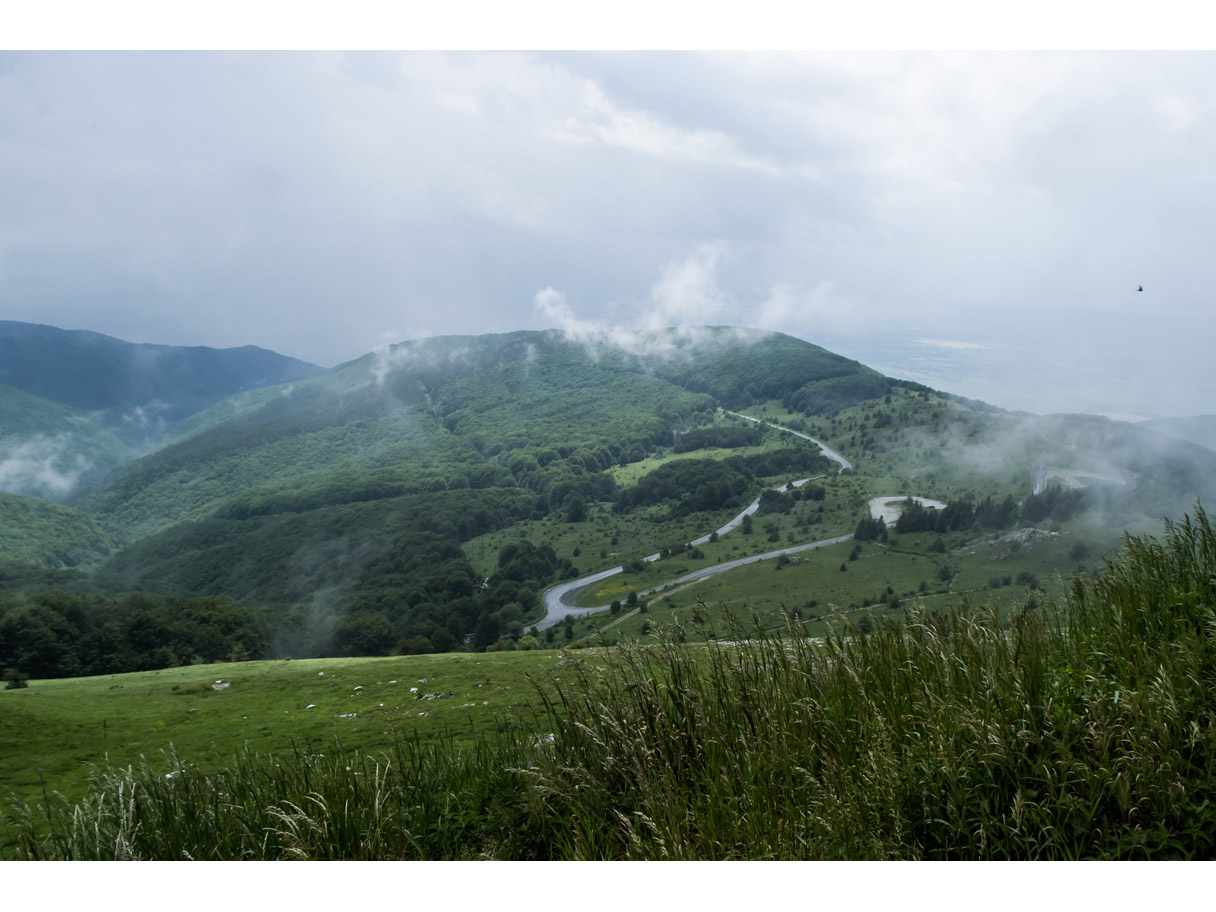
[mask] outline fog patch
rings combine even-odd
[[[358,533],[304,543],[292,554],[288,567],[291,579],[299,584],[292,599],[296,605],[287,624],[282,625],[271,644],[271,654],[276,657],[332,654],[338,624],[351,608],[351,597],[369,564],[385,555],[387,550],[382,523],[378,528],[367,527]]]
[[[67,432],[52,436],[36,435],[14,444],[0,445],[0,489],[10,493],[56,499],[66,496],[93,467],[92,462],[79,452],[75,436]]]
[[[664,325],[668,311],[660,310],[646,316],[638,327],[628,327],[580,318],[560,291],[547,286],[534,295],[534,308],[553,328],[549,331],[583,347],[590,358],[596,361],[608,354],[630,356],[641,359],[658,359],[670,361],[691,361],[708,350],[754,344],[771,335],[769,331],[699,325]],[[667,293],[676,293],[669,288]]]
[[[918,342],[927,345],[956,350],[991,350],[991,346],[978,343],[964,341],[952,340],[919,339]]]
[[[138,405],[120,415],[120,427],[117,432],[128,439],[141,440],[144,444],[164,436],[170,425],[163,415],[174,407],[171,404],[162,400],[154,400],[142,405]]]
[[[371,353],[370,383],[383,389],[392,374],[407,366],[416,370],[421,370],[472,363],[472,351],[467,343],[450,348],[450,337],[431,337],[418,340],[391,343],[385,342]]]
[[[411,357],[411,352],[409,348],[399,344],[395,345],[386,343],[372,352],[373,359],[370,371],[372,378],[372,383],[379,387],[383,387],[387,378],[390,374],[410,361]]]
[[[1131,424],[1085,415],[1038,416],[986,410],[955,402],[944,406],[930,425],[904,429],[897,445],[909,452],[920,473],[940,471],[973,484],[985,475],[1014,486],[1015,499],[1045,494],[1051,488],[1088,492],[1083,520],[1096,528],[1125,527],[1159,521],[1163,516],[1180,515],[1199,498],[1208,499],[1216,488],[1216,459],[1210,451],[1179,441],[1173,441]]]
[[[269,655],[273,658],[313,655],[328,655],[332,650],[335,629],[341,607],[342,589],[332,586],[316,590],[305,603],[297,609],[293,624],[280,625],[272,636],[269,645]]]
[[[947,424],[937,436],[943,462],[952,464],[955,469],[974,469],[986,474],[994,474],[1012,465],[1023,471],[1027,490],[1031,488],[1031,476],[1036,459],[1047,453],[1062,450],[1062,441],[1058,436],[1049,432],[1042,419],[1005,414],[989,420],[980,419],[982,423],[977,433],[972,415],[964,419],[962,424]]]
[[[724,245],[720,243],[701,244],[689,258],[668,262],[662,269],[660,279],[651,287],[648,306],[642,318],[642,328],[654,332],[673,326],[714,323],[737,311],[738,306],[732,296],[721,287],[717,279],[717,267],[724,251]]]
[[[531,366],[538,360],[539,356],[536,345],[530,342],[525,345],[525,353],[523,361],[524,377],[529,377],[531,373]]]

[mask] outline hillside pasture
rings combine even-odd
[[[238,753],[287,755],[297,748],[309,754],[323,754],[339,743],[346,749],[374,752],[401,740],[471,744],[478,736],[522,720],[530,727],[537,693],[528,680],[555,671],[560,682],[562,654],[551,651],[342,659],[312,659],[213,664],[98,677],[30,681],[28,688],[0,691],[0,798],[12,794],[29,803],[41,802],[43,789],[77,799],[85,795],[90,766],[138,764],[142,756],[166,775],[183,763],[205,770]]]

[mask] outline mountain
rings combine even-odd
[[[621,462],[635,462],[671,440],[673,428],[697,413],[712,412],[719,402],[740,406],[784,389],[813,397],[821,384],[857,376],[882,392],[893,382],[863,366],[782,334],[709,328],[693,340],[678,334],[639,338],[628,348],[615,341],[571,339],[558,333],[522,332],[499,336],[439,337],[393,346],[289,387],[236,395],[183,423],[180,441],[132,465],[76,499],[83,508],[108,515],[120,525],[144,534],[171,522],[214,514],[236,519],[411,494],[517,485],[551,497],[542,512],[562,508],[572,485],[566,478],[592,475]]]
[[[414,633],[441,642],[460,642],[485,612],[486,595],[460,544],[508,526],[560,516],[576,497],[587,503],[611,502],[619,486],[612,472],[671,449],[675,433],[712,424],[718,403],[739,406],[781,391],[813,395],[835,380],[829,399],[836,407],[847,400],[846,377],[883,391],[897,384],[861,365],[785,335],[709,327],[694,334],[674,332],[622,338],[576,338],[553,332],[524,332],[495,336],[435,338],[400,344],[287,386],[238,394],[181,423],[177,441],[83,488],[71,502],[131,542],[103,565],[107,573],[129,578],[133,585],[201,595],[216,594],[327,614],[371,611],[416,620]],[[732,490],[756,485],[770,458],[751,453],[752,462],[706,484],[718,493],[698,500],[721,510],[743,501]],[[791,437],[781,446],[789,467],[827,468],[813,445]],[[498,604],[513,604],[514,622],[522,622],[536,598],[535,588],[521,598],[518,585]],[[564,561],[545,554],[548,576]]]
[[[266,612],[268,653],[297,655],[440,651],[513,642],[542,615],[539,593],[558,580],[623,565],[616,600],[695,569],[795,543],[885,532],[870,525],[869,501],[914,494],[950,504],[939,516],[917,514],[902,539],[913,596],[935,579],[946,588],[1070,570],[1093,549],[1111,546],[1125,528],[1155,527],[1161,516],[1177,516],[1216,485],[1216,454],[1124,423],[1087,417],[1017,415],[891,377],[782,333],[703,326],[648,333],[567,334],[554,331],[423,339],[376,351],[336,368],[272,386],[240,391],[181,420],[163,436],[161,448],[104,474],[85,477],[65,500],[109,538],[84,558],[108,583],[156,597],[227,597]],[[832,575],[833,599],[858,607],[898,599],[899,575],[875,570]],[[692,549],[689,543],[720,527],[763,493],[754,527]],[[15,547],[15,533],[0,558],[56,567],[55,553]],[[777,607],[768,575],[737,604]],[[855,464],[844,474],[808,437],[823,440]],[[73,419],[29,404],[48,426]],[[777,495],[772,489],[800,478],[815,482]]]
[[[92,332],[67,330],[36,324],[0,320],[0,490],[61,500],[83,477],[100,474],[159,444],[164,435],[179,421],[237,392],[314,376],[322,371],[319,367],[252,346],[225,350],[130,343]]]
[[[20,389],[0,384],[0,491],[52,499],[64,498],[84,476],[93,473],[103,473],[137,456],[135,449],[97,422],[93,415],[80,409],[47,400]]]
[[[305,378],[321,372],[320,367],[253,346],[225,349],[132,343],[89,331],[67,330],[36,324],[0,320],[0,382],[51,401],[79,409],[105,413],[111,428],[138,441],[236,392]]]
[[[1140,426],[1216,451],[1216,414],[1177,418],[1152,419],[1140,422]]]
[[[71,508],[39,499],[0,493],[0,562],[12,566],[26,566],[55,570],[94,565],[111,550],[115,543],[113,537],[102,529],[91,517]]]

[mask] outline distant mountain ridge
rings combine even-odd
[[[323,372],[322,368],[254,346],[226,349],[132,343],[93,332],[11,321],[0,321],[0,491],[60,500],[84,478],[101,474],[163,444],[166,433],[182,420],[234,394],[311,377]]]
[[[311,377],[324,371],[318,366],[253,346],[225,349],[133,343],[90,331],[61,329],[40,324],[0,320],[0,382],[57,403],[81,409],[114,413],[144,412],[143,417],[172,424],[237,392]]]
[[[1151,419],[1138,423],[1143,427],[1214,450],[1216,450],[1216,414],[1176,418]]]

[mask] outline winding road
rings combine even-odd
[[[562,622],[566,616],[581,617],[606,610],[611,606],[576,607],[574,603],[585,588],[624,571],[623,565],[555,585],[541,593],[546,616],[536,625],[538,630],[543,630]],[[846,542],[854,537],[850,534],[775,550],[711,565],[638,592],[640,598],[669,587],[701,580],[749,564]],[[909,495],[899,494],[874,497],[867,503],[870,514],[893,526],[901,511],[899,506]],[[733,412],[726,412],[731,415],[768,426],[810,441],[818,446],[823,454],[840,465],[840,474],[854,465],[842,455],[813,437],[776,424]],[[745,509],[715,532],[720,538],[738,527],[746,516],[753,514],[759,509],[759,496]],[[913,500],[928,508],[943,509],[946,503],[913,495]],[[712,533],[690,542],[690,547],[706,543],[712,538]],[[792,481],[788,486],[798,487],[823,476]],[[646,562],[654,562],[661,557],[656,553],[642,558]],[[784,490],[788,485],[782,484],[773,490]]]
[[[576,607],[574,603],[583,590],[596,583],[623,572],[623,564],[612,568],[555,585],[541,593],[546,616],[536,625],[538,630],[543,630],[562,622],[566,616],[581,617],[606,610],[611,606]],[[642,597],[673,585],[704,579],[744,565],[848,541],[852,534],[785,548],[724,562],[697,570],[638,593]],[[750,421],[764,424],[814,443],[826,457],[840,464],[840,472],[853,468],[853,464],[843,456],[819,440],[794,430],[737,413],[726,413]],[[716,531],[689,542],[689,547],[707,543],[713,535],[724,536],[739,526],[745,517],[753,514],[759,509],[760,499],[758,496],[750,505]],[[815,476],[776,486],[774,490],[784,490],[788,487],[799,487],[822,476]],[[654,553],[641,559],[646,562],[655,562],[661,557],[660,553]],[[892,497],[878,498],[886,502]]]
[[[567,616],[580,617],[607,610],[610,606],[576,607],[574,603],[581,592],[590,586],[624,571],[622,565],[555,585],[541,594],[546,616],[535,626],[542,631],[559,623]],[[704,579],[744,565],[845,542],[853,538],[852,533],[840,536],[727,561],[700,569],[639,592],[638,596],[646,596],[663,589]],[[1127,483],[1114,469],[1108,474],[1055,468],[1050,464],[1051,456],[1042,456],[1035,464],[1031,472],[1033,493],[1039,494],[1050,477],[1059,477],[1072,486],[1079,486],[1079,478]],[[893,527],[901,512],[901,504],[910,496],[905,494],[875,496],[868,501],[868,509],[872,517],[882,518],[889,527]],[[818,446],[824,455],[841,466],[840,474],[854,465],[842,455],[811,436],[777,424],[734,412],[725,413],[754,423],[763,424],[809,441]],[[757,512],[760,502],[759,497],[715,533],[720,537],[739,527],[745,517]],[[947,503],[913,495],[911,499],[930,509],[945,509]],[[710,541],[712,533],[688,543],[694,546]],[[661,555],[656,553],[642,559],[647,562],[655,562]],[[794,488],[814,479],[809,478],[791,482]],[[787,485],[780,485],[774,490],[783,490]]]
[[[545,616],[536,626],[541,631],[560,622],[568,615],[580,617],[608,609],[608,605],[578,608],[574,604],[579,594],[591,585],[623,572],[623,564],[618,566],[556,585],[543,592],[542,599],[546,612]],[[705,578],[745,564],[845,541],[852,537],[851,534],[836,538],[787,548],[713,565],[693,572],[676,580],[668,581],[638,593],[641,597],[671,585]],[[758,510],[761,498],[757,497],[751,504],[714,533],[707,534],[688,543],[691,548],[708,542],[714,534],[724,536],[739,526],[745,517],[753,514]],[[788,487],[799,487],[810,481],[825,476],[816,476],[777,486],[772,490],[784,490]],[[647,563],[660,560],[661,552],[641,558]]]
[[[840,473],[853,468],[853,464],[842,455],[819,440],[808,435],[780,425],[738,413],[727,411],[724,413],[756,423],[760,423],[809,441],[817,445],[825,456],[841,465]]]

